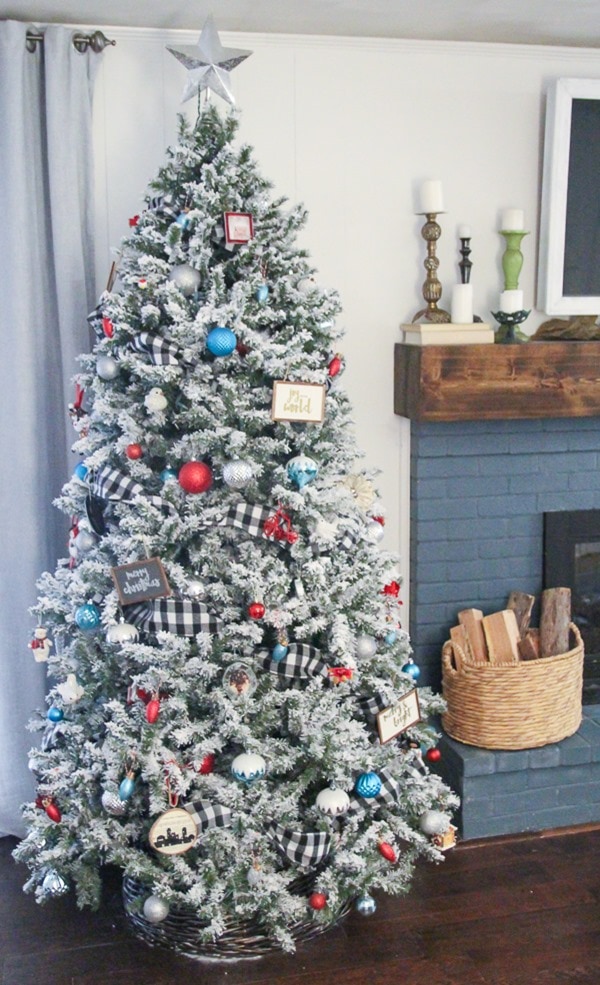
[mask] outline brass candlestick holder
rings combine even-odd
[[[436,254],[436,245],[442,231],[436,220],[439,213],[417,213],[426,217],[426,221],[422,227],[421,234],[427,245],[427,254],[424,264],[427,274],[422,290],[423,296],[428,306],[420,311],[411,319],[413,323],[423,320],[436,323],[449,323],[451,319],[450,313],[437,307],[442,295],[442,286],[437,276],[437,270],[439,266],[439,260]]]

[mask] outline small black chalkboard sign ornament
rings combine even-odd
[[[121,605],[128,605],[161,597],[168,596],[172,594],[161,560],[156,557],[141,560],[124,565],[113,567],[111,573]]]

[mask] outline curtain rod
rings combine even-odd
[[[87,35],[80,32],[74,33],[72,37],[72,42],[77,51],[83,53],[89,48],[96,53],[102,52],[106,46],[112,46],[116,45],[116,41],[107,39],[101,30],[96,30],[91,34]],[[37,33],[32,31],[28,31],[26,37],[26,47],[29,52],[35,52],[38,43],[43,43],[44,39],[43,33]]]

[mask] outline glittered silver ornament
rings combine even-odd
[[[366,893],[358,898],[356,902],[356,909],[362,916],[369,916],[375,913],[377,906],[376,902],[373,897]]]
[[[149,896],[144,903],[143,910],[144,916],[149,923],[156,924],[161,922],[168,916],[170,908],[168,902],[157,896]]]
[[[432,809],[425,812],[420,816],[419,823],[420,830],[425,834],[430,835],[438,835],[446,833],[449,830],[451,819],[449,815],[441,811]]]
[[[120,817],[125,815],[127,808],[126,804],[116,793],[106,790],[102,794],[101,800],[104,810],[109,814],[116,817]]]
[[[225,464],[222,471],[223,480],[229,487],[238,489],[242,488],[252,479],[253,473],[252,467],[247,461],[239,460],[233,460]]]
[[[335,788],[325,788],[317,795],[316,802],[316,807],[325,814],[330,817],[342,815],[349,809],[350,803],[350,799],[348,795],[344,790]]]
[[[99,357],[96,363],[96,371],[98,376],[105,381],[110,381],[115,379],[119,373],[119,364],[112,356],[104,355]]]
[[[205,592],[205,584],[198,578],[191,578],[187,583],[185,589],[186,594],[192,598],[200,598],[204,596]]]
[[[357,637],[356,642],[356,656],[362,659],[371,657],[375,655],[377,648],[377,643],[376,639],[368,635],[364,634]]]
[[[136,626],[124,621],[110,625],[106,633],[106,638],[107,642],[120,645],[131,642],[137,641],[139,634]]]
[[[80,529],[74,541],[77,550],[84,552],[90,551],[97,544],[97,539],[94,533],[87,529]]]
[[[190,74],[181,101],[186,101],[204,90],[211,90],[233,106],[235,101],[231,88],[229,75],[231,71],[253,52],[243,49],[223,48],[213,19],[210,15],[204,23],[202,32],[196,45],[184,45],[177,49],[167,46],[167,50],[172,54],[185,66]]]
[[[42,882],[42,890],[48,895],[54,897],[58,897],[65,894],[68,890],[68,885],[61,875],[55,869],[51,869],[46,872]]]
[[[168,280],[174,283],[185,296],[190,296],[196,292],[200,286],[201,278],[200,272],[187,264],[180,264],[173,268],[169,275]]]

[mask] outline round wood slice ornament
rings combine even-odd
[[[152,848],[160,853],[170,855],[181,854],[192,848],[196,843],[198,836],[197,826],[189,812],[181,808],[176,807],[168,810],[157,818],[149,833],[149,841]]]

